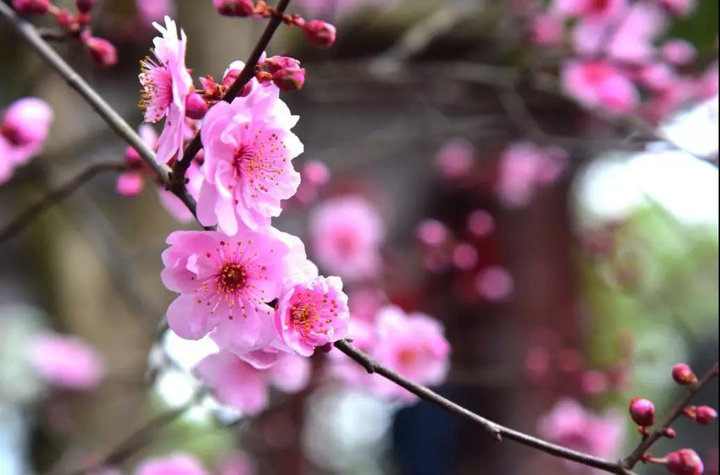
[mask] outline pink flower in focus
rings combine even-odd
[[[506,206],[519,207],[527,205],[531,200],[538,186],[552,183],[560,177],[566,167],[567,154],[562,150],[555,148],[541,148],[531,142],[520,142],[510,146],[505,152],[501,159],[497,189],[499,196]]]
[[[52,385],[63,389],[84,391],[95,389],[100,383],[104,375],[104,367],[99,356],[92,347],[80,339],[56,334],[47,334],[36,337],[29,347],[29,360],[42,379]]]
[[[348,298],[343,292],[343,284],[341,279],[337,277],[316,277],[300,282],[290,282],[281,293],[275,316],[275,326],[281,340],[294,351],[300,355],[308,357],[314,354],[316,348],[338,341],[347,335],[348,323],[350,316],[348,306]]]
[[[434,387],[444,382],[449,369],[451,348],[444,335],[444,328],[438,321],[429,316],[418,313],[407,315],[399,307],[386,307],[378,313],[376,325],[377,339],[372,355],[382,364],[417,383]],[[408,401],[414,400],[415,396],[394,384],[383,381],[377,389],[381,395],[393,397]]]
[[[460,139],[453,139],[446,143],[437,154],[435,157],[435,165],[444,178],[454,180],[467,177],[473,168],[476,152],[474,146],[467,141]]]
[[[358,196],[348,196],[328,200],[316,208],[311,218],[311,231],[315,256],[320,264],[331,273],[339,275],[345,279],[356,280],[374,277],[381,268],[380,247],[385,236],[385,227],[376,209],[365,198]]]
[[[24,165],[41,151],[44,144],[47,139],[54,114],[49,105],[44,101],[34,98],[25,98],[17,101],[8,107],[0,119],[0,184],[10,177],[17,166]]]
[[[572,449],[603,458],[613,460],[617,458],[622,447],[625,430],[625,420],[620,414],[608,413],[602,416],[598,416],[588,411],[575,401],[566,399],[561,401],[546,415],[540,419],[538,427],[539,434],[544,438]],[[568,468],[577,470],[577,464],[568,463]]]
[[[271,86],[255,86],[249,96],[236,98],[231,104],[222,102],[212,107],[205,117],[202,130],[202,137],[205,150],[205,159],[202,169],[205,177],[198,201],[198,217],[203,226],[217,225],[228,234],[235,234],[240,222],[253,230],[270,224],[271,218],[279,216],[282,212],[281,201],[291,198],[296,192],[301,181],[300,176],[292,167],[292,160],[303,152],[303,144],[290,130],[295,126],[298,120],[279,97],[279,89]]]
[[[139,79],[142,86],[141,102],[146,122],[155,123],[166,117],[165,126],[159,140],[157,156],[158,163],[166,164],[177,154],[183,150],[186,112],[186,101],[194,84],[185,64],[187,37],[182,29],[179,37],[176,22],[165,16],[165,29],[155,22],[154,27],[163,35],[153,40],[155,60],[149,57],[141,62],[142,70]]]
[[[209,472],[205,470],[197,460],[189,455],[181,454],[177,454],[169,457],[149,459],[143,462],[135,471],[135,475],[209,475]]]
[[[171,329],[183,339],[198,340],[217,327],[214,338],[221,347],[240,355],[264,348],[275,339],[272,317],[275,310],[267,304],[279,296],[279,287],[288,274],[296,259],[305,259],[304,247],[298,238],[282,233],[270,227],[258,231],[242,230],[235,236],[228,236],[219,232],[176,232],[170,235],[167,242],[171,245],[162,255],[165,268],[162,273],[162,281],[169,290],[182,294],[168,307],[167,318]]]
[[[175,0],[135,0],[136,9],[141,20],[144,24],[150,24],[161,21],[167,16],[171,17],[175,16]]]
[[[640,101],[639,92],[629,77],[611,64],[603,61],[573,61],[565,65],[562,75],[562,82],[565,92],[576,99],[582,104],[588,107],[604,109],[615,114],[621,115],[630,113],[637,109]]]
[[[667,62],[678,65],[686,65],[693,62],[696,58],[698,53],[694,45],[688,41],[683,39],[674,39],[666,42],[661,48],[662,56]]]
[[[217,398],[223,403],[231,406],[249,415],[257,414],[266,408],[268,404],[268,386],[270,385],[286,393],[297,393],[307,386],[310,374],[310,364],[307,359],[288,354],[276,364],[268,368],[259,369],[244,361],[236,355],[225,351],[207,357],[198,363],[194,370],[197,377],[210,387]]]

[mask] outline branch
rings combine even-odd
[[[631,455],[622,460],[621,464],[628,469],[632,469],[639,463],[650,448],[657,442],[665,437],[665,433],[679,418],[683,416],[685,410],[691,403],[695,396],[699,393],[712,381],[719,376],[720,368],[717,362],[714,367],[697,383],[691,386],[688,392],[681,401],[676,404],[676,405],[666,417],[661,425],[652,432],[635,450]]]
[[[335,343],[336,348],[362,366],[371,374],[378,374],[391,381],[422,399],[458,416],[478,425],[496,440],[502,442],[505,438],[554,456],[613,474],[622,475],[635,475],[617,462],[603,459],[571,450],[505,427],[488,420],[469,410],[443,397],[426,387],[416,384],[393,371],[381,365],[365,353],[357,349],[347,340],[342,340]]]
[[[95,164],[89,166],[76,176],[63,185],[56,189],[51,191],[16,217],[0,230],[0,245],[4,244],[41,216],[46,210],[68,198],[78,189],[98,175],[103,173],[112,171],[119,172],[125,170],[125,165],[121,162],[104,162]]]
[[[283,15],[291,0],[280,0],[276,8],[277,14],[272,16],[263,34],[256,45],[246,63],[244,68],[241,73],[222,98],[223,101],[230,103],[241,93],[243,89],[255,76],[255,71],[258,63],[283,20]],[[173,166],[170,187],[173,191],[184,189],[186,180],[185,175],[195,157],[202,148],[201,134],[198,132],[187,146],[181,159],[175,162]]]
[[[115,133],[136,150],[142,159],[156,174],[162,183],[167,185],[169,181],[169,169],[157,163],[154,152],[118,113],[66,62],[41,36],[33,25],[18,16],[9,5],[0,0],[0,17],[4,17],[17,34],[37,52],[39,56],[61,76],[70,87],[76,90],[105,121]],[[183,185],[182,189],[172,190],[194,214],[195,212],[196,204]]]

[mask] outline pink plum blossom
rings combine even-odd
[[[303,152],[303,145],[295,134],[290,131],[300,119],[292,115],[285,103],[279,97],[278,87],[269,86],[255,86],[247,96],[237,98],[230,104],[222,102],[212,107],[205,117],[202,130],[202,138],[205,149],[205,159],[202,170],[205,177],[198,201],[198,217],[203,226],[217,225],[228,234],[235,234],[240,222],[253,230],[270,224],[271,218],[279,216],[282,211],[281,201],[291,198],[296,192],[301,180],[300,175],[293,169],[292,160]]]
[[[589,61],[572,61],[565,65],[562,74],[562,83],[564,91],[585,106],[593,108],[601,108],[615,114],[621,115],[630,113],[637,109],[640,99],[639,92],[631,79],[619,69],[607,62],[603,61],[587,60]]]
[[[64,389],[85,391],[95,389],[100,383],[104,375],[104,366],[99,356],[93,348],[79,338],[53,334],[45,334],[37,336],[31,343],[28,356],[30,362],[43,380],[52,385]]]
[[[164,17],[168,16],[173,17],[175,13],[175,0],[135,0],[135,4],[137,9],[138,15],[142,21],[144,23],[149,25],[155,22],[162,21]]]
[[[187,40],[185,33],[181,29],[179,37],[176,22],[165,16],[165,28],[155,22],[154,27],[163,35],[153,40],[155,59],[149,57],[141,62],[142,70],[139,79],[142,86],[141,102],[146,122],[155,123],[165,118],[165,125],[159,140],[157,156],[158,162],[164,164],[183,151],[186,111],[186,101],[193,87],[193,82],[185,63]]]
[[[380,248],[386,232],[384,223],[373,205],[361,196],[346,196],[328,200],[316,208],[311,218],[311,231],[313,242],[313,249],[318,263],[330,272],[349,280],[360,280],[376,276],[380,270],[381,261]]]
[[[199,461],[187,454],[176,454],[168,457],[149,459],[143,462],[135,471],[135,475],[209,475],[209,472],[203,468]]]
[[[0,183],[6,181],[12,174],[16,167],[24,165],[41,151],[44,144],[47,139],[54,115],[52,109],[45,101],[35,98],[25,98],[17,101],[7,108],[0,118]]]
[[[445,144],[438,152],[435,157],[435,165],[444,178],[452,180],[466,178],[473,169],[476,151],[473,145],[468,141],[461,139],[452,139]]]
[[[165,268],[162,273],[162,281],[169,290],[182,294],[168,307],[167,318],[171,329],[183,339],[199,340],[217,327],[214,337],[219,346],[240,355],[261,349],[270,344],[275,338],[273,319],[274,309],[267,304],[279,297],[280,285],[294,266],[295,260],[305,259],[304,247],[298,238],[282,233],[270,226],[257,231],[242,229],[234,237],[218,232],[179,231],[170,235],[167,242],[170,246],[162,255]]]
[[[620,414],[609,413],[599,416],[587,410],[574,400],[566,399],[560,401],[551,411],[540,419],[538,427],[539,434],[544,438],[572,449],[610,460],[616,460],[622,447],[625,432],[625,420]],[[577,465],[568,463],[568,467],[577,469]]]
[[[298,283],[292,282],[284,288],[279,299],[275,320],[276,329],[282,341],[295,352],[302,356],[311,357],[317,348],[344,338],[347,334],[349,316],[348,299],[343,290],[343,284],[341,279],[337,277],[316,277]]]
[[[512,145],[505,151],[501,159],[497,187],[497,191],[501,199],[509,207],[519,207],[527,205],[531,200],[538,186],[552,183],[558,179],[565,169],[567,156],[563,150],[555,148],[541,148],[530,142],[520,142]]]
[[[380,363],[419,384],[434,386],[443,383],[449,370],[450,346],[444,335],[444,328],[438,321],[427,315],[416,313],[408,315],[398,307],[387,307],[379,311],[376,323],[377,339],[372,354]],[[394,384],[383,382],[377,390],[380,394],[408,401],[416,398],[410,393]]]
[[[274,365],[267,368],[259,369],[230,352],[223,351],[205,358],[196,366],[194,372],[202,381],[210,387],[216,397],[223,403],[233,407],[249,415],[257,414],[266,408],[268,404],[268,386],[274,387],[286,393],[296,393],[304,389],[309,382],[310,370],[310,361],[295,355],[287,354]]]

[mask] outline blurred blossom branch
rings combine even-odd
[[[278,28],[283,23],[283,15],[291,0],[280,0],[275,10],[277,14],[272,16],[262,36],[258,41],[240,74],[223,96],[222,100],[229,103],[239,95],[247,84],[255,77],[256,68]],[[202,148],[201,135],[198,131],[185,149],[182,158],[173,164],[170,188],[172,192],[181,193],[185,190],[186,180],[186,174],[194,159]]]
[[[104,162],[90,165],[73,178],[63,185],[51,191],[35,203],[26,209],[6,225],[0,229],[0,245],[4,244],[19,233],[43,214],[46,210],[68,198],[77,190],[95,177],[106,172],[122,172],[126,167],[123,162],[111,161],[113,162]]]
[[[656,429],[652,431],[630,455],[621,461],[621,465],[628,469],[632,469],[645,458],[649,449],[653,447],[655,443],[667,436],[667,432],[675,422],[685,414],[686,410],[693,400],[700,392],[720,375],[720,367],[717,362],[714,367],[699,381],[691,385],[686,395],[680,400]]]

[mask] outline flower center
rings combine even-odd
[[[296,303],[291,309],[291,317],[294,325],[299,332],[306,336],[313,333],[318,334],[327,334],[331,329],[330,325],[333,321],[333,315],[337,316],[337,310],[338,304],[334,301],[330,301],[328,295],[313,295],[312,292],[307,291],[296,294]]]
[[[167,115],[171,103],[173,99],[172,77],[167,67],[163,63],[158,64],[148,57],[141,62],[142,73],[140,75],[140,81],[143,87],[141,94],[140,107],[145,113],[146,121],[153,123],[157,122]]]
[[[231,263],[233,264],[226,264],[220,269],[220,274],[216,277],[218,293],[225,294],[234,294],[244,289],[247,283],[247,273],[243,266],[239,264]]]

